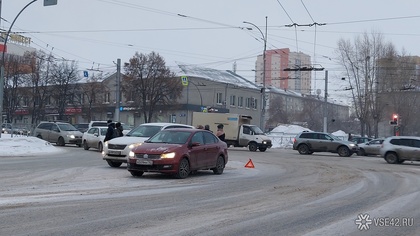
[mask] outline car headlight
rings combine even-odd
[[[129,147],[128,145],[129,149],[133,149],[134,147],[142,145],[142,143],[132,143],[134,144],[130,144]]]
[[[134,158],[135,157],[135,153],[132,151],[130,151],[128,156],[130,157],[128,158]]]
[[[172,153],[165,153],[161,154],[161,158],[165,159],[166,158],[174,158],[175,156],[175,152],[170,152]]]
[[[349,144],[350,147],[355,147],[357,145],[353,144]]]
[[[66,136],[72,139],[76,138],[75,137],[75,135],[68,135]]]
[[[264,141],[261,143],[266,144],[267,144],[267,141]]]

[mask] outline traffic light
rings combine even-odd
[[[391,125],[398,125],[398,118],[399,118],[398,114],[393,114],[392,119],[390,122]]]

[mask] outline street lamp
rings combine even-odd
[[[10,34],[12,28],[17,19],[24,10],[29,6],[39,0],[33,0],[23,7],[14,19],[7,32],[4,40],[4,44],[0,69],[0,120],[2,124],[3,122],[3,117],[2,115],[3,111],[3,107],[4,87],[4,75],[5,67],[4,69],[5,63],[5,55],[8,38]],[[56,5],[57,4],[57,0],[44,0],[44,6]],[[1,0],[0,1],[0,11],[1,11]],[[1,137],[1,131],[0,133],[0,139]],[[0,24],[1,22],[1,17],[0,18]],[[1,16],[1,12],[0,12],[0,16]]]
[[[262,38],[264,42],[263,59],[263,72],[262,77],[263,75],[262,81],[263,79],[262,98],[262,105],[260,121],[260,126],[263,131],[265,131],[265,121],[266,97],[266,53],[267,33],[267,16],[265,17],[266,21],[265,30],[265,36],[264,34],[260,29],[259,27],[254,24],[250,22],[244,21],[243,23],[252,25],[253,26],[258,29],[258,30],[261,34]],[[252,30],[252,28],[247,28],[248,30]]]

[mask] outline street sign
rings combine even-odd
[[[181,76],[182,85],[184,86],[188,86],[188,80],[187,76]]]
[[[44,0],[44,6],[48,6],[57,5],[57,0]]]
[[[84,77],[88,77],[88,71],[83,71]]]

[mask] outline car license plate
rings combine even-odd
[[[138,165],[153,165],[153,161],[151,160],[137,160],[136,163]]]
[[[109,154],[114,155],[121,155],[121,151],[114,151],[110,150],[109,153]]]

